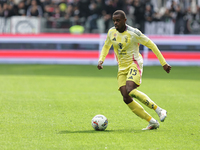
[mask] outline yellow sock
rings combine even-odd
[[[129,94],[130,96],[138,99],[139,100],[144,104],[150,108],[156,110],[157,106],[158,107],[147,95],[140,91],[136,89],[132,90]]]
[[[141,118],[144,119],[149,122],[150,121],[152,117],[146,112],[140,104],[133,100],[131,103],[127,104],[128,106],[132,111],[134,113]]]

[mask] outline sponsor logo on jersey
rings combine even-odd
[[[118,45],[119,49],[122,49],[123,45],[124,44],[120,43]]]
[[[118,54],[121,55],[126,55],[127,53],[125,52],[127,51],[123,49],[123,45],[124,44],[120,43],[118,45]]]

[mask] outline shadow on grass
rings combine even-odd
[[[60,131],[56,134],[64,134],[79,133],[141,133],[146,131],[139,130],[135,130],[129,129],[130,130],[126,129],[128,130],[124,129],[120,129],[122,130],[106,130],[102,131],[90,130],[74,131],[65,130],[61,131]]]

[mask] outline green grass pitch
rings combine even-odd
[[[104,66],[104,69],[99,71],[96,66],[88,65],[0,65],[0,149],[4,150],[100,150],[108,149],[109,150],[137,150],[141,149],[154,150],[160,149],[171,150],[175,149],[186,150],[192,149],[197,150],[200,148],[200,67],[179,67],[173,66],[170,74],[166,73],[161,66],[148,67],[144,67],[143,78],[142,84],[138,89],[145,93],[160,106],[164,108],[168,111],[168,116],[164,123],[160,123],[160,128],[156,130],[146,131],[140,130],[148,125],[146,121],[141,119],[131,112],[128,107],[124,104],[120,93],[117,89],[117,66]],[[108,119],[108,128],[104,131],[94,131],[91,125],[91,119],[98,114],[104,114]],[[154,118],[159,119],[155,112],[142,104],[146,111],[150,113]]]

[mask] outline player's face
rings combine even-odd
[[[126,24],[126,18],[124,18],[119,14],[115,15],[113,15],[113,22],[116,29],[117,30],[122,33],[123,32],[125,31],[126,27],[125,22]]]

